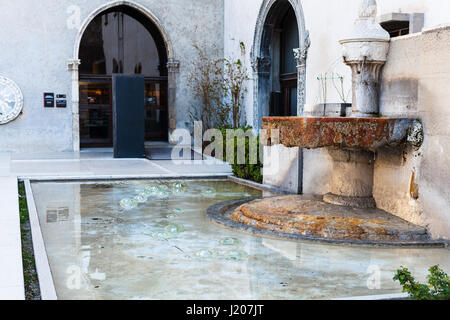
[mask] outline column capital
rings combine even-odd
[[[305,34],[304,39],[305,37],[304,43],[304,47],[300,48],[293,49],[295,59],[296,59],[297,64],[297,68],[304,67],[306,64],[307,57],[310,45],[311,45],[309,31],[306,31]]]
[[[71,59],[73,58],[67,60],[68,71],[74,71],[78,70],[79,65],[81,64],[81,60],[79,59]]]
[[[261,74],[270,73],[271,63],[272,63],[270,58],[268,57],[257,57],[253,59],[252,58],[251,65],[254,73]]]
[[[178,60],[173,59],[169,59],[167,63],[167,68],[169,73],[178,73],[179,71],[180,65],[180,61]]]

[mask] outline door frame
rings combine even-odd
[[[80,75],[79,83],[84,82],[90,82],[109,83],[110,94],[109,99],[110,100],[109,105],[101,105],[104,106],[109,106],[109,110],[111,114],[109,132],[110,140],[106,141],[102,140],[93,141],[92,143],[83,143],[80,137],[80,148],[109,148],[113,146],[114,142],[113,132],[114,130],[114,125],[113,120],[114,116],[113,112],[113,107],[112,76],[92,75]],[[151,82],[156,83],[162,83],[166,86],[168,94],[168,77],[163,76],[159,77],[145,77],[144,79],[146,84]],[[155,135],[155,140],[148,140],[151,135],[147,135],[147,130],[146,132],[145,141],[162,141],[168,139],[168,133],[161,132],[161,135]],[[160,106],[154,106],[160,110],[164,110],[168,112],[168,95]],[[144,106],[146,112],[152,109],[156,109],[146,105]],[[79,106],[79,110],[83,109],[83,106],[80,100]],[[156,140],[158,138],[163,140]],[[81,129],[81,123],[80,125],[80,131]],[[80,95],[81,98],[81,92]]]
[[[180,63],[175,57],[173,46],[168,34],[159,19],[149,10],[144,6],[132,1],[117,0],[100,6],[86,17],[79,29],[78,33],[75,40],[72,58],[68,59],[67,65],[71,75],[72,91],[71,89],[72,121],[72,147],[74,152],[80,152],[80,132],[79,109],[79,65],[82,63],[79,58],[79,51],[82,38],[85,31],[90,23],[101,13],[115,7],[124,6],[128,6],[144,16],[152,23],[156,26],[164,41],[167,53],[168,63],[167,62],[168,72],[168,129],[169,141],[171,141],[171,134],[177,128],[176,113],[177,74],[180,70]]]

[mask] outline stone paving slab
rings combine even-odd
[[[11,160],[10,173],[15,175],[22,179],[30,179],[41,178],[51,179],[52,177],[56,179],[61,178],[75,179],[92,178],[112,179],[117,178],[147,178],[170,177],[177,177],[184,176],[199,177],[211,175],[214,176],[229,176],[232,172],[230,166],[224,163],[216,162],[211,163],[207,161],[193,161],[187,164],[174,161],[152,161],[144,159],[50,159],[46,160]]]
[[[0,300],[25,300],[21,244],[21,235],[18,196],[18,183],[16,177],[0,177],[0,201],[1,205],[0,214],[0,294]]]

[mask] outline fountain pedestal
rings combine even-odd
[[[344,150],[329,148],[328,152],[331,156],[333,160],[333,172],[331,184],[331,193],[324,196],[323,200],[328,203],[345,206],[361,208],[376,208],[376,203],[373,197],[374,160],[375,156],[373,152],[362,150]]]

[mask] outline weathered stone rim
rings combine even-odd
[[[406,247],[411,248],[415,247],[422,248],[446,248],[448,244],[444,240],[420,241],[379,241],[357,240],[340,240],[292,234],[285,233],[268,230],[264,230],[242,224],[228,218],[224,216],[224,213],[228,211],[234,210],[241,205],[254,200],[263,199],[262,197],[254,197],[252,198],[248,198],[218,203],[208,208],[206,214],[210,221],[216,224],[232,229],[252,234],[285,240],[302,241],[312,242],[325,244],[329,244],[353,246],[389,247]]]
[[[263,143],[268,146],[275,144],[281,144],[287,147],[299,147],[307,149],[316,149],[330,147],[343,149],[358,150],[362,149],[374,152],[382,147],[391,146],[400,146],[409,142],[413,142],[410,136],[412,129],[416,124],[420,124],[420,131],[424,130],[421,122],[416,119],[406,118],[366,117],[265,117],[262,120],[262,128],[268,131]],[[279,130],[279,136],[272,137],[272,130]],[[416,143],[418,148],[421,146],[423,141],[419,141]],[[275,141],[271,140],[275,137]]]

